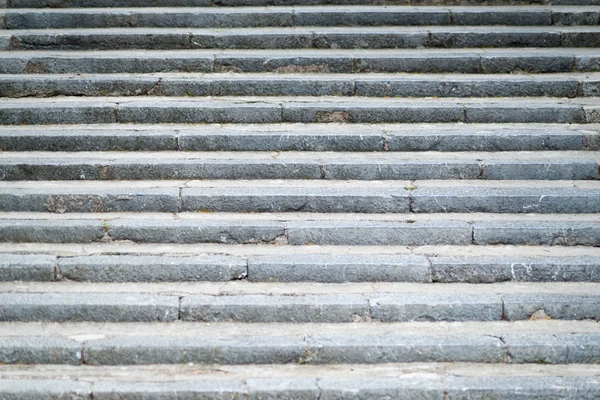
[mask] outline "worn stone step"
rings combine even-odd
[[[0,30],[0,50],[108,50],[131,49],[254,49],[337,48],[353,49],[414,48],[530,47],[587,47],[594,48],[600,46],[600,26],[515,27],[497,26],[475,26],[461,27],[455,26],[411,27],[386,27],[319,27],[211,28],[110,28],[31,30]]]
[[[600,150],[600,124],[578,125],[530,124],[377,124],[288,124],[228,125],[214,124],[158,125],[138,124],[134,127],[121,124],[91,125],[0,126],[0,149],[6,151],[176,151],[343,151],[347,152],[400,151],[433,151],[442,152],[465,151],[533,151],[560,150]]]
[[[187,74],[140,75],[136,74],[120,75],[82,75],[78,74],[56,75],[0,75],[0,97],[19,98],[24,97],[85,96],[352,96],[375,97],[511,97],[528,96],[565,97],[600,96],[600,73],[545,75],[541,76],[521,75],[439,75],[341,74],[332,76],[328,74],[287,75],[273,74],[245,74],[241,75],[221,74]]]
[[[487,322],[463,322],[458,324],[418,322],[410,323],[314,324],[243,324],[220,323],[202,324],[181,322],[176,324],[153,323],[83,324],[59,324],[3,323],[0,358],[4,364],[46,364],[129,365],[194,363],[199,364],[361,364],[433,362],[446,362],[576,364],[594,364],[600,357],[598,323],[591,321],[491,321]],[[70,337],[64,334],[75,329],[78,333]]]
[[[565,255],[567,249],[542,248],[544,253],[532,253],[530,247],[520,252],[511,247],[509,252],[503,255],[485,253],[469,254],[470,249],[464,247],[450,253],[441,249],[432,249],[426,254],[412,254],[395,247],[360,247],[352,249],[323,246],[295,246],[290,248],[275,246],[276,253],[273,248],[241,249],[242,254],[226,255],[214,255],[237,250],[230,247],[206,249],[204,253],[201,246],[174,251],[172,246],[152,245],[162,251],[160,255],[153,254],[138,245],[129,250],[119,247],[102,245],[97,253],[78,255],[74,253],[36,254],[1,253],[0,281],[51,281],[132,282],[181,282],[200,281],[221,282],[245,279],[251,282],[314,282],[333,283],[356,282],[486,283],[503,282],[600,282],[600,254],[585,254],[582,248],[574,255]],[[18,243],[0,251],[17,251]],[[321,252],[308,253],[316,247]],[[497,251],[497,245],[489,250]]]
[[[34,180],[120,180],[223,179],[301,179],[324,180],[416,180],[420,179],[501,180],[598,180],[598,152],[548,151],[544,152],[502,152],[496,153],[476,152],[452,153],[422,152],[340,153],[310,152],[243,152],[140,152],[134,153],[116,152],[6,152],[0,155],[0,170],[3,181]]]
[[[596,294],[582,295],[580,289],[557,287],[555,292],[538,292],[535,285],[530,286],[528,292],[502,294],[502,285],[494,289],[500,292],[482,293],[460,284],[438,285],[437,293],[423,293],[419,284],[413,284],[409,291],[375,292],[382,289],[375,284],[370,284],[372,293],[361,293],[361,287],[354,287],[342,292],[336,285],[328,287],[321,294],[306,294],[299,291],[291,295],[265,294],[266,287],[253,289],[258,293],[246,293],[238,294],[233,287],[228,294],[150,294],[128,293],[126,288],[116,293],[104,292],[102,285],[95,285],[84,293],[71,293],[72,285],[58,286],[54,282],[50,292],[39,284],[30,288],[23,285],[0,294],[3,306],[0,310],[0,321],[41,321],[150,322],[154,321],[171,322],[177,321],[216,322],[234,321],[252,323],[291,322],[310,322],[345,323],[366,321],[399,322],[422,321],[510,321],[534,319],[558,319],[579,320],[600,318],[600,297]],[[253,290],[244,287],[244,292]],[[37,293],[23,292],[30,290]]]
[[[220,365],[211,367],[178,365],[113,367],[109,366],[80,367],[47,365],[22,367],[9,365],[2,366],[5,372],[0,380],[0,394],[9,398],[31,396],[39,398],[68,394],[72,399],[119,399],[136,396],[145,399],[175,399],[177,395],[225,399],[243,397],[254,400],[266,397],[281,398],[323,399],[372,398],[383,397],[398,398],[414,396],[424,398],[442,398],[444,394],[453,399],[466,399],[477,396],[506,398],[518,392],[521,399],[528,400],[576,395],[579,399],[593,400],[597,397],[600,385],[596,376],[598,368],[591,365],[580,366],[570,365],[516,365],[496,366],[489,364],[418,364],[418,373],[414,373],[415,367],[405,364],[367,365],[282,365],[238,366]],[[167,378],[176,374],[179,379],[175,383]],[[122,376],[122,368],[127,369],[127,376]]]
[[[5,125],[22,125],[92,123],[279,123],[283,122],[310,123],[344,122],[349,123],[415,123],[455,122],[478,123],[598,123],[600,119],[600,106],[595,98],[578,98],[574,99],[552,98],[425,98],[413,99],[409,98],[315,97],[153,97],[71,97],[11,99],[0,98],[0,122]]]
[[[336,181],[332,182],[314,181],[263,181],[212,181],[208,182],[172,181],[113,182],[109,183],[87,182],[72,183],[67,181],[42,184],[38,182],[22,181],[11,183],[0,183],[0,211],[43,212],[171,212],[190,211],[213,212],[302,212],[415,213],[460,212],[517,213],[600,213],[600,183],[584,181],[563,182],[513,181],[453,181],[449,182],[421,181]]]
[[[377,26],[396,25],[400,26],[421,25],[507,25],[511,26],[590,25],[597,25],[600,17],[600,8],[596,6],[567,7],[563,6],[500,6],[488,7],[484,6],[470,7],[413,7],[391,5],[386,7],[376,6],[307,6],[259,8],[258,7],[212,8],[126,8],[82,9],[66,8],[44,9],[7,9],[0,28],[12,29],[114,28],[119,27],[195,27],[199,28],[220,27],[314,26]]]
[[[224,6],[257,6],[290,5],[379,5],[383,4],[373,0],[218,0],[212,2],[208,0],[152,0],[148,6],[157,7],[203,7],[213,6],[217,7]],[[0,4],[0,8],[42,8],[46,7],[57,8],[102,7],[135,7],[146,6],[146,4],[140,4],[139,0],[28,0],[3,0]],[[443,2],[448,5],[524,5],[522,0],[453,0]],[[599,5],[598,0],[529,0],[524,3],[535,5],[543,4],[566,5]],[[441,3],[437,0],[396,0],[391,4],[402,5],[433,5],[437,6]]]
[[[249,72],[306,73],[398,72],[457,73],[480,73],[487,74],[516,72],[520,73],[595,72],[600,71],[600,51],[592,48],[497,49],[487,48],[483,49],[388,49],[384,50],[370,49],[359,50],[345,49],[317,49],[227,50],[162,50],[56,51],[34,50],[23,52],[0,51],[0,73],[6,74],[67,73],[141,73],[166,72]]]
[[[434,245],[494,245],[498,244],[570,246],[600,246],[600,225],[596,214],[551,215],[507,214],[494,218],[487,214],[372,214],[368,216],[357,214],[280,214],[278,219],[276,214],[224,214],[215,213],[145,214],[144,220],[137,218],[135,214],[108,214],[103,218],[96,215],[74,214],[57,215],[40,213],[3,213],[0,222],[0,242],[90,243],[99,241],[126,240],[142,243],[226,243],[230,244],[261,243],[300,245],[390,245],[411,246]]]

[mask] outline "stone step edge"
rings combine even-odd
[[[5,307],[0,313],[0,321],[77,322],[91,321],[96,322],[174,322],[178,321],[199,322],[220,322],[269,323],[290,322],[351,323],[377,321],[387,322],[442,321],[507,321],[556,319],[565,320],[600,320],[600,295],[567,294],[563,291],[555,293],[485,294],[459,293],[443,293],[450,287],[446,286],[437,293],[373,293],[367,294],[345,293],[298,295],[246,294],[216,295],[198,294],[189,296],[140,294],[123,292],[115,293],[92,292],[88,293],[36,293],[10,292],[0,293],[0,298]]]
[[[0,126],[0,149],[7,151],[244,151],[343,151],[361,152],[372,151],[383,152],[436,151],[441,152],[464,151],[535,151],[571,150],[600,151],[600,125],[516,124],[428,124],[416,126],[411,124],[381,125],[324,123],[319,125],[309,124],[218,125],[158,125],[138,124],[131,126],[122,124],[92,125],[46,125],[43,129],[38,126]]]
[[[191,256],[109,255],[63,256],[3,253],[0,263],[0,281],[56,282],[79,281],[104,282],[159,282],[164,285],[168,282],[224,282],[240,280],[251,282],[316,282],[331,283],[354,282],[416,282],[441,284],[446,283],[545,282],[600,282],[600,256],[545,256],[529,257],[521,255],[461,257],[457,256],[403,255],[370,252],[361,254],[285,254],[238,256],[214,255]]]
[[[421,213],[480,211],[498,213],[600,213],[600,202],[594,200],[600,196],[600,182],[586,181],[568,187],[564,185],[536,185],[537,180],[530,183],[519,181],[519,186],[503,184],[483,185],[467,181],[461,184],[435,185],[425,183],[389,181],[387,185],[381,181],[345,181],[344,187],[335,181],[327,185],[319,185],[323,182],[319,180],[307,183],[296,182],[295,187],[291,182],[279,183],[271,181],[245,182],[233,186],[231,181],[194,186],[189,183],[161,182],[153,186],[149,181],[131,182],[108,183],[98,186],[52,182],[53,186],[42,186],[37,182],[26,185],[19,181],[13,183],[22,185],[10,185],[0,182],[0,212],[25,211],[64,213],[69,212],[171,212],[176,213],[189,211],[218,212],[247,212],[296,211],[301,209],[305,212]]]
[[[116,397],[141,396],[148,399],[156,397],[169,398],[174,393],[220,398],[224,396],[240,396],[244,398],[257,399],[265,396],[277,398],[296,398],[329,399],[338,398],[350,390],[357,396],[374,397],[393,396],[408,392],[413,396],[430,396],[456,398],[460,396],[493,396],[508,397],[518,392],[522,400],[531,400],[547,397],[570,396],[575,390],[579,398],[593,400],[600,386],[596,377],[550,376],[468,377],[447,375],[429,376],[420,379],[413,376],[385,377],[371,377],[367,378],[349,373],[352,378],[299,378],[291,377],[232,379],[219,376],[201,379],[154,382],[142,381],[112,381],[108,378],[90,378],[85,381],[38,379],[0,379],[0,395],[11,396],[32,396],[49,397],[69,395],[73,399],[103,400]]]
[[[31,97],[84,96],[235,96],[333,96],[348,97],[352,96],[369,97],[501,97],[528,96],[572,98],[581,97],[591,97],[600,95],[600,74],[594,73],[583,76],[536,76],[518,77],[502,75],[481,75],[427,76],[396,76],[326,75],[311,75],[292,76],[279,74],[262,76],[258,75],[187,75],[134,76],[112,75],[30,75],[0,75],[0,97],[17,98]]]
[[[465,362],[490,363],[595,364],[600,357],[598,342],[600,334],[542,334],[522,333],[493,336],[478,334],[425,334],[422,328],[420,333],[382,335],[372,334],[368,335],[336,334],[293,336],[204,336],[185,337],[151,336],[115,336],[104,339],[91,338],[82,342],[73,339],[53,336],[4,336],[1,342],[0,362],[11,364],[129,365],[198,363],[203,364],[321,364],[348,363],[367,364],[411,362]],[[373,350],[381,355],[372,357]]]

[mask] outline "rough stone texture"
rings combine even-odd
[[[464,53],[434,53],[409,55],[411,54],[398,55],[379,53],[375,55],[362,54],[355,56],[354,62],[357,72],[413,72],[432,73],[443,72],[466,73],[475,73],[480,72],[480,54],[465,51]]]
[[[256,337],[246,336],[225,338],[205,337],[191,337],[181,338],[143,336],[145,337],[117,337],[109,339],[87,341],[84,345],[85,363],[92,365],[177,364],[187,363],[218,364],[285,364],[295,362],[301,359],[305,350],[303,339],[299,337]]]
[[[214,296],[200,295],[183,297],[181,301],[181,319],[185,321],[199,321],[208,322],[229,321],[252,322],[351,322],[359,320],[365,320],[369,318],[369,309],[367,300],[363,295],[341,294],[333,295],[276,296],[262,295]]]
[[[317,385],[317,380],[313,378],[254,378],[247,379],[246,383],[248,388],[248,400],[255,400],[296,399],[301,400],[316,400],[320,399],[320,389]]]
[[[134,188],[124,189],[116,188],[94,189],[83,189],[75,187],[70,187],[66,189],[3,189],[0,195],[0,211],[49,212],[59,213],[74,212],[178,212],[179,204],[179,188]]]
[[[600,21],[600,13],[596,10],[591,10],[579,9],[575,7],[566,10],[558,9],[552,11],[552,25],[598,25]]]
[[[58,264],[60,274],[67,279],[77,281],[108,282],[149,282],[214,281],[224,282],[237,279],[246,276],[247,272],[246,261],[240,257],[221,256],[217,255],[211,256],[179,257],[157,256],[98,255],[94,256],[68,257],[60,258]]]
[[[453,24],[470,26],[479,25],[499,25],[520,26],[551,25],[552,21],[552,11],[548,10],[529,10],[522,8],[517,8],[513,10],[507,9],[490,9],[471,7],[473,8],[460,8],[451,10]]]
[[[131,240],[135,242],[152,243],[270,243],[286,234],[282,223],[266,221],[224,221],[212,220],[204,221],[182,220],[165,221],[143,220],[118,220],[110,221],[108,233],[113,240]]]
[[[510,362],[515,363],[565,364],[566,363],[597,363],[600,359],[600,336],[596,334],[556,334],[554,335],[550,334],[509,334],[502,337],[503,342],[507,345]]]
[[[587,160],[583,159],[575,160],[555,160],[535,161],[521,160],[512,162],[509,160],[484,160],[484,169],[485,179],[498,180],[594,180],[598,179],[598,162],[591,158]]]
[[[489,283],[506,281],[529,282],[600,282],[600,257],[562,257],[542,258],[506,257],[430,257],[432,272],[432,278],[434,282],[451,283],[457,282],[478,283]]]
[[[191,188],[182,190],[182,203],[183,211],[196,211],[203,210],[217,212],[317,212],[326,213],[347,212],[370,213],[409,213],[409,196],[407,191],[402,188],[377,190],[356,188],[312,188],[300,186],[296,188],[271,188],[267,187],[245,188],[241,193],[239,188]]]
[[[352,378],[323,378],[318,380],[318,385],[321,390],[321,395],[318,399],[325,400],[354,399],[358,400],[379,399],[407,399],[440,400],[443,396],[444,388],[441,380],[434,377],[406,376],[401,376],[390,378],[386,377],[364,378],[360,377]]]
[[[51,255],[19,254],[0,254],[0,281],[55,281],[55,268],[57,261],[56,257]]]
[[[337,363],[364,363],[421,362],[500,362],[504,356],[503,344],[499,339],[487,336],[465,334],[460,336],[448,335],[424,335],[350,336],[316,335],[308,338],[307,342],[308,354],[304,360],[320,364]]]
[[[91,384],[87,382],[83,382],[64,380],[1,379],[0,382],[0,397],[5,400],[37,400],[41,399],[54,400],[80,400],[91,399],[90,395],[91,391]]]
[[[600,212],[600,190],[583,190],[567,188],[532,188],[524,186],[517,188],[506,188],[472,187],[418,187],[411,192],[411,210],[417,213],[450,212],[526,213],[595,213]]]
[[[244,53],[232,53],[216,54],[214,62],[214,72],[265,72],[288,73],[346,73],[353,72],[353,59],[351,55],[332,55],[320,53],[304,54],[307,50],[303,50],[291,55],[284,54]]]
[[[74,104],[68,106],[60,103],[54,104],[50,102],[29,102],[25,104],[16,101],[13,103],[4,102],[0,103],[0,124],[5,125],[25,125],[58,124],[66,124],[84,121],[88,123],[111,123],[115,122],[114,109],[115,111],[115,104],[100,102],[90,106]]]
[[[79,365],[82,361],[82,346],[74,340],[56,337],[16,336],[4,337],[0,343],[0,361],[4,364],[60,364]]]
[[[0,293],[0,321],[52,321],[56,322],[75,321],[117,322],[156,321],[174,321],[178,319],[179,305],[179,298],[174,296],[135,294],[112,294],[96,293],[92,294],[64,293]]]
[[[248,280],[255,282],[321,282],[332,283],[355,282],[374,282],[378,281],[395,282],[429,282],[429,264],[426,258],[421,256],[391,255],[343,255],[323,254],[315,255],[303,254],[290,256],[258,256],[250,257],[248,261]]]
[[[600,320],[600,297],[596,296],[580,296],[558,294],[507,294],[502,296],[502,300],[504,305],[504,317],[509,320],[529,319],[536,311],[543,310],[545,314],[554,319],[567,319],[571,320],[590,319]]]
[[[581,106],[575,105],[555,103],[551,105],[539,104],[522,104],[506,102],[507,103],[487,104],[477,104],[475,103],[466,105],[466,122],[473,123],[506,123],[511,122],[534,123],[582,123],[585,121],[581,110]]]
[[[597,379],[593,377],[547,377],[543,376],[529,377],[508,376],[476,377],[449,376],[444,378],[444,390],[452,400],[464,400],[476,398],[497,399],[515,398],[526,400],[560,398],[576,398],[584,400],[596,399],[600,393],[600,386]]]
[[[17,242],[70,243],[88,243],[100,240],[105,236],[105,226],[102,220],[0,220],[0,241],[5,242]]]
[[[532,222],[528,221],[513,222],[507,221],[502,222],[498,221],[491,222],[475,222],[473,227],[474,231],[473,237],[474,243],[479,245],[506,244],[535,245],[549,245],[572,246],[580,245],[587,246],[600,246],[600,225],[593,222],[563,222],[541,221]]]
[[[93,391],[93,398],[103,400],[137,399],[144,400],[148,399],[181,400],[195,399],[200,400],[206,400],[210,399],[221,400],[230,400],[239,399],[244,397],[245,390],[243,381],[239,380],[204,380],[165,382],[146,382],[140,383],[136,382],[102,381],[94,382]]]
[[[450,12],[442,9],[426,9],[418,10],[396,7],[388,7],[383,10],[374,6],[357,8],[341,8],[323,6],[317,10],[313,9],[297,9],[294,13],[294,26],[400,26],[423,25],[446,25],[450,24]]]
[[[494,295],[444,294],[381,294],[372,296],[369,301],[373,318],[384,322],[399,321],[489,321],[502,319],[502,302],[498,296]]]
[[[404,222],[372,221],[353,222],[349,221],[294,221],[287,223],[288,240],[290,244],[297,245],[315,244],[320,245],[398,245],[407,246],[445,244],[463,245],[471,243],[472,229],[469,224],[457,221],[410,221]]]
[[[570,72],[574,65],[574,56],[565,54],[547,54],[545,55],[539,54],[527,56],[523,54],[516,56],[512,53],[504,54],[483,54],[481,60],[481,66],[482,72],[491,74],[498,73],[523,72],[534,73],[563,72]],[[582,70],[589,71],[589,67],[581,66]]]

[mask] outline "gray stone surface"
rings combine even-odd
[[[351,54],[332,55],[330,51],[326,53],[317,50],[309,53],[307,49],[303,49],[290,54],[256,51],[255,53],[245,52],[224,52],[215,55],[214,62],[214,72],[265,72],[288,73],[346,73],[353,72],[353,58]]]
[[[93,398],[103,400],[137,399],[144,400],[148,399],[181,400],[206,400],[210,399],[221,400],[231,400],[244,398],[245,390],[243,381],[230,379],[224,380],[218,380],[198,379],[200,380],[189,381],[181,380],[169,382],[149,382],[99,381],[94,382],[93,391]]]
[[[25,242],[62,243],[88,243],[100,240],[105,236],[105,227],[103,221],[99,220],[15,220],[0,220],[0,241],[20,243]]]
[[[587,246],[600,246],[600,225],[590,222],[566,222],[538,221],[534,222],[528,221],[513,222],[507,221],[495,221],[491,222],[475,222],[473,228],[474,232],[473,237],[474,244],[484,245],[501,244],[542,245],[549,245],[572,246],[580,245]]]
[[[318,380],[318,385],[321,391],[320,400],[347,399],[366,400],[375,398],[380,399],[388,398],[391,399],[411,399],[434,400],[441,400],[443,397],[444,388],[441,380],[436,377],[422,377],[409,374],[409,376],[385,377],[377,377],[367,378],[363,377],[347,378],[323,378]]]
[[[426,258],[422,256],[394,255],[351,255],[317,254],[313,255],[303,254],[290,256],[251,256],[248,261],[248,280],[252,282],[321,282],[332,283],[355,282],[375,282],[379,281],[394,282],[429,282],[429,264]]]
[[[318,364],[339,363],[363,363],[367,364],[405,362],[488,362],[497,363],[504,359],[504,345],[499,339],[487,336],[467,334],[461,335],[397,335],[382,336],[361,336],[357,335],[347,336],[317,335],[307,338],[307,344],[308,354],[305,359]]]
[[[497,73],[522,72],[536,73],[559,72],[570,72],[575,65],[579,65],[579,63],[575,64],[573,56],[568,54],[551,54],[538,54],[526,56],[525,54],[517,55],[513,53],[501,54],[484,54],[481,58],[481,68],[482,72],[490,74]],[[582,70],[590,71],[589,66],[581,66]]]
[[[57,263],[57,256],[49,255],[23,254],[0,254],[0,281],[55,281],[55,267]]]
[[[177,150],[175,131],[157,130],[125,130],[121,129],[93,130],[87,130],[82,126],[80,130],[37,129],[33,127],[25,131],[3,131],[0,137],[0,149],[7,151],[137,151],[152,151]]]
[[[92,105],[68,104],[58,103],[54,104],[50,102],[32,102],[30,101],[26,104],[16,101],[12,103],[4,102],[0,102],[0,124],[5,125],[19,125],[64,124],[85,121],[89,123],[111,123],[115,122],[115,117],[114,112],[116,104],[102,101],[96,103]]]
[[[506,123],[511,122],[534,123],[581,123],[585,122],[581,108],[581,106],[576,105],[555,103],[550,105],[530,103],[526,105],[522,104],[506,102],[493,104],[486,103],[482,104],[473,103],[466,106],[466,122],[473,123]]]
[[[492,9],[484,7],[467,7],[463,8],[451,9],[452,21],[453,25],[464,25],[468,26],[481,25],[509,25],[520,26],[551,25],[553,10],[544,9],[530,10],[523,7],[515,7],[512,9],[502,8]]]
[[[451,283],[455,282],[478,283],[487,283],[508,281],[527,282],[600,282],[600,259],[596,257],[541,257],[531,258],[506,256],[499,257],[428,257],[431,264],[433,282]]]
[[[469,187],[418,187],[411,192],[411,211],[418,213],[451,212],[524,213],[595,213],[600,212],[600,190],[582,190],[571,188],[532,188],[524,185],[523,187],[509,188]]]
[[[372,318],[383,322],[400,321],[490,321],[502,319],[502,302],[499,296],[483,294],[472,295],[468,294],[446,294],[442,293],[432,294],[390,294],[374,294],[369,301],[371,308]]]
[[[63,189],[47,189],[43,188],[29,189],[22,188],[16,189],[3,189],[0,195],[0,211],[49,212],[59,213],[76,212],[179,212],[179,188],[130,188],[126,189],[118,188],[88,189],[73,187]]]
[[[153,282],[206,281],[225,282],[246,276],[247,272],[246,262],[242,257],[221,256],[217,255],[186,257],[115,255],[95,255],[97,256],[61,257],[58,263],[59,271],[62,277],[74,281],[111,282]]]
[[[11,379],[2,379],[0,382],[0,396],[5,400],[37,400],[41,399],[56,400],[78,400],[91,399],[90,393],[92,385],[87,382],[81,382],[69,380]]]
[[[217,322],[222,321],[261,322],[269,323],[276,322],[349,322],[360,320],[367,320],[369,316],[369,306],[365,296],[357,294],[333,294],[331,295],[276,296],[262,295],[214,296],[203,295],[185,296],[181,299],[181,319],[185,321]]]
[[[244,220],[234,221],[204,220],[206,221],[182,220],[163,221],[157,220],[115,220],[108,223],[109,228],[108,233],[113,240],[128,240],[145,243],[271,243],[283,236],[285,232],[283,223],[267,221],[248,221]]]
[[[564,9],[554,9],[552,12],[552,25],[598,25],[600,21],[600,11],[591,9],[590,10],[582,9],[578,9],[579,8],[575,7]]]
[[[305,349],[303,339],[295,336],[275,337],[264,336],[258,337],[254,336],[226,337],[177,337],[144,336],[140,337],[116,337],[108,339],[92,340],[84,343],[84,361],[90,365],[124,365],[196,363],[205,364],[285,364],[295,362],[301,359]]]
[[[55,322],[76,321],[117,322],[130,322],[174,321],[178,319],[179,305],[179,298],[175,296],[136,294],[74,293],[0,293],[0,321],[51,321]]]
[[[251,378],[246,380],[248,391],[248,400],[255,400],[296,399],[301,400],[317,400],[321,398],[321,391],[317,384],[317,379],[311,378]]]
[[[553,294],[508,294],[502,295],[502,301],[504,305],[504,318],[510,320],[529,319],[533,314],[539,310],[543,310],[545,314],[554,319],[567,319],[571,320],[590,319],[600,320],[600,297],[596,296],[578,296],[557,293]]]
[[[524,400],[560,398],[576,398],[584,400],[591,400],[597,398],[600,394],[600,386],[596,377],[553,377],[539,376],[535,377],[527,376],[495,376],[491,377],[485,376],[476,377],[456,376],[449,376],[444,378],[444,390],[451,399],[464,400],[477,398],[498,399],[516,398]]]
[[[413,9],[402,7],[387,7],[383,10],[375,6],[355,8],[355,7],[346,8],[325,6],[318,9],[304,9],[300,8],[294,11],[294,25],[299,26],[376,26],[445,25],[451,24],[450,12],[441,8],[427,9]]]
[[[358,222],[346,221],[309,221],[301,222],[292,221],[287,224],[288,239],[290,244],[297,245],[315,244],[320,245],[398,245],[405,246],[447,244],[462,245],[471,243],[472,229],[469,224],[457,221],[414,221],[410,220],[406,222],[378,221],[362,221]]]
[[[238,188],[231,187],[215,188],[191,188],[182,190],[182,211],[197,211],[202,210],[220,212],[319,212],[326,213],[347,212],[370,213],[409,213],[409,197],[408,192],[402,188],[394,189],[379,189],[375,191],[369,188],[314,188],[300,186],[287,188],[253,187],[246,188],[242,191]]]
[[[490,159],[484,161],[484,175],[485,179],[498,180],[574,180],[594,180],[598,179],[598,162],[591,157],[588,159],[568,160],[520,160],[511,162],[510,160],[498,160]]]
[[[502,337],[503,342],[507,344],[509,360],[513,363],[529,363],[552,364],[579,363],[597,363],[600,359],[600,337],[596,334],[549,334],[508,334]]]
[[[82,363],[82,346],[74,340],[56,337],[30,336],[11,336],[7,337],[3,337],[0,343],[0,361],[4,364],[59,364],[78,365]]]

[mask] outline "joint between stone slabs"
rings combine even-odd
[[[114,108],[113,112],[115,123],[119,123],[119,103],[116,103]]]
[[[182,212],[183,206],[182,190],[183,190],[180,186],[178,189],[178,213]]]
[[[466,104],[463,104],[462,107],[461,121],[464,123],[468,123],[468,119],[467,108]]]
[[[431,258],[431,256],[425,256],[425,258],[428,264],[428,283],[432,283],[434,282],[433,271],[433,264]]]
[[[486,179],[485,172],[485,164],[484,160],[478,160],[480,172],[479,178],[477,179],[481,179],[485,180]]]
[[[178,315],[177,319],[178,321],[182,321],[182,298],[183,300],[184,296],[178,296]]]
[[[498,336],[497,338],[503,345],[504,355],[503,359],[504,363],[510,363],[511,361],[511,357],[508,345],[507,344],[502,336]]]

